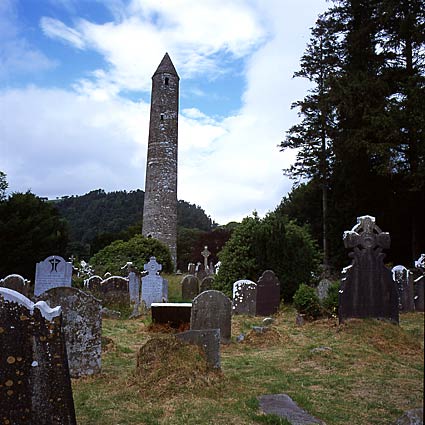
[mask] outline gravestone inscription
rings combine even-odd
[[[265,270],[257,282],[256,309],[256,315],[264,316],[268,316],[273,314],[277,312],[279,308],[280,300],[280,283],[275,273],[271,270]]]
[[[193,330],[220,329],[220,335],[222,343],[226,343],[230,342],[231,334],[231,302],[229,298],[225,296],[222,292],[214,290],[209,290],[200,294],[193,300],[192,305],[190,329]]]
[[[353,250],[349,255],[352,259],[352,264],[344,269],[339,294],[339,319],[340,323],[350,318],[371,318],[386,319],[396,323],[399,321],[398,296],[397,287],[392,278],[391,271],[385,267],[383,260],[385,255],[382,251],[390,247],[390,234],[383,231],[375,224],[375,218],[370,216],[364,216],[357,219],[357,224],[349,231],[344,232],[343,240],[345,247]]]
[[[256,313],[257,284],[255,282],[248,280],[239,280],[233,283],[233,291],[232,312],[235,314],[242,314],[254,316]]]
[[[0,345],[2,352],[0,359],[0,408],[1,422],[5,424],[36,425],[76,425],[75,413],[64,338],[61,328],[61,307],[56,307],[52,310],[45,302],[41,301],[35,304],[18,292],[5,288],[0,288]]]
[[[64,286],[70,287],[71,285],[73,267],[71,262],[66,262],[61,256],[48,256],[44,261],[37,263],[36,267],[35,282],[34,295],[37,296],[50,288]]]
[[[101,372],[101,329],[102,325],[101,312],[101,301],[95,298],[91,295],[76,288],[61,287],[59,288],[53,288],[40,295],[37,299],[45,301],[51,306],[60,305],[62,310],[62,324],[65,337],[69,368],[70,374],[72,378],[77,378],[97,374]]]

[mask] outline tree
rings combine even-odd
[[[36,263],[51,255],[65,255],[65,248],[68,241],[68,228],[66,222],[62,219],[54,206],[42,200],[30,192],[25,193],[14,193],[7,200],[0,202],[0,245],[0,276],[16,273],[20,274],[26,278],[34,279]]]
[[[6,175],[4,172],[0,171],[0,201],[2,201],[5,199],[6,195],[7,194],[5,194],[8,187],[8,184],[6,179]]]

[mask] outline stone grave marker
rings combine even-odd
[[[160,303],[163,301],[164,289],[164,279],[158,274],[162,269],[162,265],[157,262],[155,257],[150,257],[149,262],[144,265],[144,269],[149,273],[146,276],[142,277],[142,301],[148,309],[151,308],[151,303]]]
[[[188,274],[193,275],[194,275],[196,271],[196,267],[195,263],[189,263],[188,266]]]
[[[205,291],[213,289],[214,278],[213,275],[209,275],[205,277],[204,277],[201,282],[200,285],[200,293]]]
[[[201,254],[204,258],[204,270],[208,273],[209,268],[208,265],[208,258],[210,255],[211,254],[207,246],[205,246],[203,252],[202,250]]]
[[[329,288],[331,287],[332,283],[330,280],[326,279],[321,279],[317,287],[316,288],[316,292],[318,297],[320,301],[323,301],[326,297],[327,299]]]
[[[197,277],[192,275],[186,275],[183,279],[181,284],[182,286],[182,299],[185,300],[193,300],[199,293],[199,282]]]
[[[222,343],[226,343],[230,342],[231,334],[231,302],[229,298],[225,296],[222,292],[214,290],[209,290],[200,294],[193,300],[192,305],[190,329],[193,330],[220,329],[220,335]]]
[[[402,312],[411,312],[415,310],[414,299],[414,294],[413,281],[411,273],[408,269],[401,265],[398,265],[392,268],[392,272],[393,280],[397,285],[399,300],[399,310]]]
[[[27,298],[29,295],[29,281],[25,279],[20,275],[16,274],[7,275],[4,279],[0,280],[0,287],[4,287],[18,292],[26,296]]]
[[[206,270],[205,269],[204,265],[202,263],[198,263],[197,266],[195,276],[199,279],[197,280],[202,281],[204,277],[206,277],[208,274]]]
[[[424,293],[425,275],[423,275],[414,280],[414,298],[415,310],[423,312],[424,310]]]
[[[120,276],[110,276],[101,282],[99,292],[99,296],[104,304],[113,305],[111,304],[129,305],[129,300],[128,279]]]
[[[92,292],[100,292],[100,289],[101,283],[103,280],[103,278],[97,275],[93,275],[84,281],[84,286],[89,290]]]
[[[128,274],[129,288],[130,304],[139,304],[140,302],[140,286],[141,286],[139,273],[135,271],[130,271],[129,276]]]
[[[76,288],[61,287],[59,288],[53,288],[45,292],[38,297],[39,300],[45,301],[51,306],[61,305],[62,313],[62,324],[65,337],[69,368],[70,374],[72,378],[77,378],[97,374],[101,372],[101,330],[102,326],[101,309],[101,301],[95,298],[90,294],[84,292]]]
[[[190,321],[192,304],[190,303],[152,303],[151,308],[152,322],[159,324],[167,324],[173,328],[178,328],[185,325],[190,325]]]
[[[242,314],[254,316],[256,313],[257,284],[255,282],[248,280],[239,280],[233,283],[233,293],[232,310],[233,314]]]
[[[2,424],[36,425],[76,425],[76,421],[64,337],[61,328],[61,307],[51,309],[45,302],[41,301],[35,304],[18,292],[5,288],[0,288],[0,345],[1,349],[0,364],[0,414]]]
[[[278,312],[280,301],[280,283],[275,273],[271,270],[265,270],[257,282],[256,309],[256,315],[264,316],[268,316]]]
[[[37,263],[36,267],[35,282],[34,295],[37,296],[50,288],[63,286],[70,287],[71,285],[73,267],[71,263],[65,261],[62,257],[53,255],[48,257],[43,261]]]
[[[381,250],[390,248],[390,233],[384,232],[376,225],[374,217],[367,216],[357,218],[357,224],[349,231],[344,232],[343,238],[345,247],[353,250],[349,255],[352,259],[352,264],[344,269],[339,294],[339,322],[341,323],[350,318],[370,318],[387,319],[395,323],[399,322],[398,294],[397,287],[392,278],[391,271],[385,267],[383,260],[386,255]]]

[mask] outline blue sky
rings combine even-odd
[[[179,154],[178,197],[201,206],[219,224],[241,219],[255,210],[261,215],[274,209],[291,188],[292,182],[282,175],[282,170],[294,160],[295,152],[280,153],[277,146],[290,126],[297,122],[297,112],[289,110],[291,103],[305,96],[308,82],[293,78],[317,16],[328,7],[324,0],[0,0],[0,169],[6,173],[11,191],[31,191],[40,196],[80,195],[101,187],[107,191],[144,189],[145,168],[148,132],[151,77],[165,53],[169,53],[180,77]]]

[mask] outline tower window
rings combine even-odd
[[[162,113],[161,112],[160,117],[160,118],[162,122],[164,118],[164,114]]]
[[[165,77],[165,85],[167,85],[168,87],[169,83],[169,78],[167,77]]]

